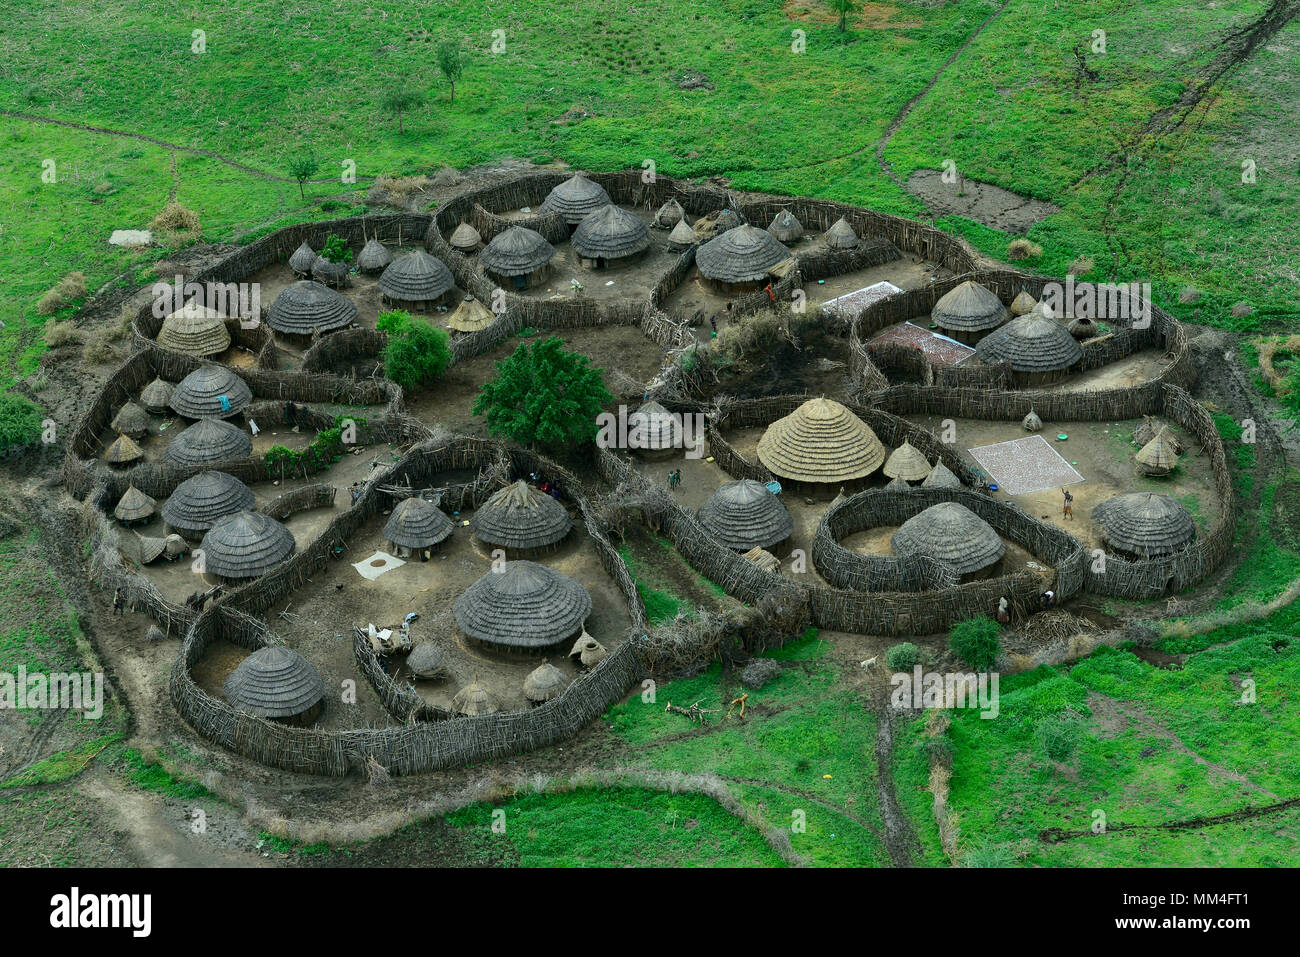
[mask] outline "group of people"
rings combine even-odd
[[[544,494],[549,495],[558,501],[562,499],[562,494],[560,480],[557,478],[553,480],[545,478],[539,472],[533,472],[529,474],[529,484],[535,487]]]
[[[670,471],[668,474],[668,483],[669,489],[674,491],[679,488],[682,480],[681,475],[681,469],[679,468]]]
[[[1012,611],[1009,597],[1004,595],[999,600],[995,616],[999,624],[1005,625],[1010,624]],[[1039,610],[1048,610],[1056,607],[1057,597],[1054,589],[1047,589],[1039,595]]]

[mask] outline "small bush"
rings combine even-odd
[[[995,621],[987,617],[980,617],[957,623],[952,629],[950,636],[950,649],[969,665],[979,670],[987,670],[993,666],[1000,652],[999,639],[999,626]]]
[[[1012,851],[1004,846],[990,844],[986,842],[967,851],[961,860],[961,866],[969,868],[1007,868],[1015,865],[1015,857]]]
[[[72,322],[61,322],[52,320],[47,322],[44,329],[44,340],[47,347],[52,350],[81,342],[81,338]]]
[[[336,234],[329,234],[319,255],[330,263],[346,263],[351,261],[353,257],[352,252],[344,239]]]
[[[448,333],[424,321],[408,317],[408,321],[396,332],[391,332],[383,354],[385,375],[404,389],[412,389],[436,380],[452,361]]]
[[[37,405],[24,397],[13,393],[0,394],[0,451],[6,452],[15,448],[34,445],[40,441],[42,432],[42,411]]]
[[[1037,722],[1034,729],[1035,739],[1040,749],[1049,760],[1062,763],[1069,761],[1077,751],[1082,734],[1082,724],[1075,716],[1061,716],[1044,718]]]
[[[92,364],[105,364],[113,361],[119,356],[113,345],[114,329],[108,328],[98,330],[90,335],[83,346],[82,355],[83,361]]]
[[[1044,251],[1041,246],[1023,237],[1011,241],[1008,245],[1007,252],[1007,260],[1016,261],[1041,257]]]
[[[199,229],[199,219],[196,213],[175,201],[171,201],[164,208],[150,223],[150,228],[155,231],[179,232]]]
[[[40,315],[50,315],[78,300],[84,298],[87,293],[86,276],[80,272],[73,272],[64,276],[57,285],[48,291],[39,301],[37,310]]]
[[[904,642],[891,647],[887,651],[885,657],[886,663],[891,670],[898,671],[910,671],[920,660],[920,650],[914,643]]]
[[[1069,265],[1069,273],[1076,276],[1082,276],[1091,272],[1095,267],[1095,260],[1090,256],[1085,255],[1077,258]]]

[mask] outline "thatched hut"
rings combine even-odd
[[[847,250],[856,248],[860,241],[855,231],[845,218],[841,217],[825,232],[824,236],[826,243],[830,248]]]
[[[548,662],[544,662],[527,675],[523,682],[523,690],[526,697],[531,701],[537,704],[552,700],[562,694],[570,681],[563,672]]]
[[[181,416],[195,420],[209,418],[225,419],[242,413],[252,402],[251,390],[245,381],[226,366],[205,364],[189,374],[175,388],[170,401],[171,408]]]
[[[420,553],[441,543],[452,535],[455,526],[443,511],[435,505],[415,495],[402,501],[393,510],[384,528],[384,535],[401,557],[407,557],[413,550]]]
[[[366,243],[357,257],[357,266],[360,272],[371,275],[380,273],[392,263],[393,255],[384,245],[375,238],[371,238]]]
[[[203,537],[200,546],[204,552],[206,573],[210,573],[224,580],[241,581],[260,577],[293,554],[296,546],[293,535],[284,525],[259,512],[245,510],[218,519]]]
[[[995,530],[968,508],[956,502],[942,502],[928,508],[904,522],[891,537],[892,549],[900,556],[919,555],[949,564],[962,577],[984,577],[993,573],[1006,551],[1005,544]]]
[[[1016,317],[1029,313],[1039,302],[1025,290],[1022,289],[1014,298],[1011,303],[1009,309],[1011,316]]]
[[[683,219],[678,221],[676,225],[672,228],[667,238],[667,246],[669,250],[677,252],[685,251],[696,242],[696,235],[694,231]]]
[[[592,609],[592,600],[586,589],[574,579],[547,567],[530,561],[517,560],[504,563],[500,570],[490,570],[460,595],[453,604],[453,615],[460,630],[471,640],[497,650],[516,653],[529,653],[552,647],[579,634]]]
[[[112,465],[128,465],[142,458],[144,454],[139,445],[128,436],[120,434],[108,447],[105,453],[105,461]]]
[[[176,487],[162,506],[162,518],[170,530],[190,539],[199,540],[220,518],[254,508],[257,500],[253,491],[238,478],[223,472],[207,470],[185,480]]]
[[[555,547],[568,535],[573,526],[571,516],[559,501],[520,480],[499,490],[475,511],[471,519],[471,527],[476,538],[490,547],[505,549],[508,556],[515,557],[535,555]]]
[[[987,334],[1007,321],[1009,317],[1008,310],[990,289],[969,280],[960,284],[940,298],[931,310],[931,319],[945,336],[969,345],[977,345]]]
[[[140,400],[145,409],[151,413],[158,414],[164,414],[169,410],[171,397],[174,387],[171,383],[156,377],[141,391]]]
[[[459,690],[453,698],[451,704],[452,710],[467,716],[473,716],[493,714],[503,710],[501,700],[476,678],[471,683]]]
[[[489,309],[472,296],[466,296],[448,318],[446,324],[453,331],[464,333],[471,333],[480,331],[488,327],[495,321],[496,317]]]
[[[560,215],[570,227],[576,227],[588,215],[606,205],[610,205],[611,200],[604,188],[580,173],[576,173],[572,176],[554,187],[539,207],[539,211],[544,214],[552,213]]]
[[[774,267],[791,258],[791,252],[765,229],[744,225],[732,228],[699,247],[696,254],[696,262],[701,276],[721,293],[741,292],[759,288],[767,283]]]
[[[1008,363],[1013,383],[1021,387],[1037,386],[1057,381],[1069,375],[1070,368],[1082,359],[1082,348],[1061,323],[1047,316],[1033,312],[1012,320],[980,340],[976,348],[977,357],[985,364]]]
[[[670,457],[683,448],[684,436],[681,418],[670,412],[658,402],[652,400],[644,403],[628,417],[628,430],[629,446],[642,457],[649,460]]]
[[[549,271],[551,261],[555,254],[555,249],[540,233],[522,226],[511,226],[493,238],[480,254],[480,263],[489,276],[503,285],[511,286],[516,289],[523,289],[544,281]]]
[[[317,253],[304,241],[289,258],[288,263],[290,269],[301,279],[305,279],[311,275],[312,268],[319,257]]]
[[[780,560],[770,552],[756,546],[742,555],[745,559],[755,565],[763,571],[771,573],[778,573],[780,568]]]
[[[577,658],[583,667],[589,669],[593,668],[606,658],[608,653],[604,646],[584,630],[569,651],[568,657]]]
[[[589,214],[578,225],[571,236],[571,246],[585,267],[599,269],[612,265],[630,263],[648,248],[650,243],[649,226],[635,213],[609,203]]]
[[[1168,495],[1146,492],[1136,492],[1114,496],[1092,509],[1092,519],[1104,544],[1122,556],[1144,559],[1169,557],[1193,542],[1196,537],[1195,520],[1183,505]]]
[[[670,198],[658,208],[652,221],[656,227],[668,229],[674,228],[685,220],[685,211],[679,202],[674,198]]]
[[[1089,317],[1077,317],[1072,319],[1066,324],[1066,328],[1072,337],[1080,341],[1091,339],[1101,335],[1101,327]]]
[[[883,467],[883,474],[888,477],[901,479],[906,482],[920,482],[929,475],[931,470],[928,461],[923,454],[906,440],[890,454]]]
[[[117,413],[111,422],[110,427],[116,432],[138,438],[145,435],[149,432],[151,421],[149,414],[138,404],[132,401],[127,401]]]
[[[196,467],[230,462],[249,458],[252,454],[253,446],[251,436],[227,421],[216,419],[203,419],[178,433],[169,443],[163,453],[163,461],[170,465],[180,467]]]
[[[804,228],[797,218],[787,209],[782,209],[774,217],[767,230],[779,241],[784,244],[792,243],[804,235]]]
[[[124,526],[147,521],[156,512],[157,503],[153,498],[138,490],[132,483],[114,508],[114,515]]]
[[[921,488],[959,488],[963,485],[958,478],[946,465],[941,459],[937,459],[930,472],[921,483]]]
[[[856,483],[876,471],[885,461],[885,449],[869,426],[840,403],[823,397],[806,401],[793,412],[770,425],[758,443],[757,458],[769,471],[786,481],[819,485]]]
[[[351,266],[347,261],[333,261],[322,255],[317,257],[311,269],[311,277],[316,281],[333,288],[341,288],[347,285]]]
[[[1143,421],[1134,432],[1134,443],[1140,447],[1146,445],[1158,434],[1163,432],[1166,443],[1177,454],[1181,455],[1184,450],[1183,446],[1166,423],[1153,416],[1144,414]]]
[[[757,547],[776,552],[787,548],[794,528],[793,518],[779,498],[759,482],[751,479],[742,479],[723,484],[698,510],[698,517],[705,530],[715,539],[726,547],[742,553]]]
[[[734,208],[728,207],[717,212],[713,219],[714,227],[719,234],[746,224],[746,220]]]
[[[300,654],[282,645],[270,645],[259,649],[248,656],[234,669],[224,684],[223,692],[226,700],[239,710],[292,725],[310,725],[319,717],[324,705],[324,682],[318,670]]]
[[[899,477],[893,477],[884,487],[885,491],[898,492],[904,492],[911,491],[912,487],[907,481]]]
[[[290,285],[281,292],[268,311],[267,325],[278,334],[300,337],[310,337],[314,334],[322,334],[351,326],[358,318],[358,309],[350,299],[320,283],[312,281],[300,281]]]
[[[1178,456],[1166,439],[1167,429],[1162,429],[1145,445],[1136,453],[1135,458],[1139,472],[1148,476],[1168,476],[1178,465]]]
[[[415,646],[407,656],[405,663],[414,676],[421,679],[430,680],[446,677],[446,655],[441,645],[433,641],[427,640]]]
[[[469,223],[462,221],[452,232],[448,239],[449,246],[465,254],[472,254],[482,247],[482,238],[479,232]]]
[[[231,341],[230,333],[221,314],[215,310],[191,301],[164,318],[162,325],[156,337],[158,344],[164,348],[195,358],[201,358],[218,354],[229,348]]]
[[[430,304],[436,304],[445,298],[454,288],[454,278],[446,265],[423,250],[418,248],[395,259],[383,272],[378,282],[383,301],[398,308],[426,311]]]
[[[1022,421],[1022,426],[1027,432],[1036,433],[1041,431],[1044,427],[1041,419],[1035,411],[1031,408]]]

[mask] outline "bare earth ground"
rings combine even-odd
[[[991,227],[1022,235],[1034,224],[1059,211],[1059,207],[1049,202],[1022,196],[997,186],[970,179],[961,179],[956,183],[943,182],[943,173],[935,170],[915,170],[908,178],[907,189],[937,213],[960,215]]]

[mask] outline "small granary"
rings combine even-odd
[[[415,677],[427,680],[432,680],[445,677],[446,673],[446,654],[440,645],[432,641],[426,640],[415,646],[406,658],[406,665]]]
[[[195,358],[201,358],[218,354],[226,350],[231,345],[231,336],[223,318],[219,312],[191,301],[165,318],[156,338],[157,343],[164,348]]]
[[[163,453],[163,460],[166,464],[179,467],[200,467],[246,459],[252,455],[253,447],[251,436],[227,421],[215,419],[203,419],[178,433],[169,443]]]
[[[539,211],[544,214],[559,214],[571,228],[577,226],[586,216],[604,206],[612,203],[604,188],[578,172],[552,189],[540,206]]]
[[[680,252],[695,244],[696,240],[696,234],[683,218],[673,226],[667,238],[667,245],[670,250]]]
[[[482,238],[478,231],[469,223],[462,221],[451,234],[448,240],[449,245],[454,249],[466,254],[473,253],[482,247]]]
[[[114,515],[124,526],[146,521],[156,512],[157,504],[154,499],[140,491],[132,483],[116,505],[114,511]]]
[[[532,702],[540,704],[560,696],[568,685],[569,679],[556,667],[548,662],[544,662],[527,675],[523,682],[523,690],[526,697]]]
[[[1177,467],[1178,457],[1170,442],[1166,440],[1167,429],[1162,429],[1145,445],[1136,454],[1135,459],[1138,469],[1142,474],[1150,476],[1167,476]]]
[[[786,244],[796,241],[804,235],[804,228],[795,216],[787,209],[783,209],[776,214],[768,227],[768,231],[779,241]]]
[[[260,577],[293,554],[296,547],[294,537],[284,525],[261,513],[246,510],[219,518],[202,538],[201,545],[205,560],[205,571],[223,580],[241,581]]]
[[[906,440],[890,454],[883,467],[883,473],[886,477],[900,479],[906,482],[918,482],[926,478],[930,472],[930,467],[926,457]]]
[[[140,565],[147,565],[163,556],[171,560],[185,553],[189,546],[177,535],[168,535],[164,537],[143,536],[132,530],[127,534],[119,537],[118,544],[120,552],[130,560]]]
[[[1082,357],[1082,348],[1060,322],[1048,316],[1032,312],[1011,320],[991,334],[982,338],[976,348],[976,354],[980,361],[989,365],[1005,362],[1010,366],[1012,382],[1021,387],[1043,385],[1065,378]]]
[[[454,278],[446,265],[423,250],[418,248],[395,259],[383,272],[377,284],[384,302],[398,307],[426,311],[428,307],[444,299],[454,289]]]
[[[908,482],[903,479],[898,477],[893,477],[884,487],[886,491],[897,492],[905,492],[909,491],[913,488]]]
[[[290,269],[299,277],[304,279],[309,276],[318,257],[317,253],[304,241],[289,258],[288,263]]]
[[[472,296],[466,296],[450,316],[447,321],[448,328],[456,332],[467,333],[477,332],[488,327],[495,321],[496,317],[489,309]]]
[[[357,258],[357,267],[363,273],[372,275],[382,272],[393,260],[392,253],[381,243],[377,239],[371,238],[366,243]]]
[[[160,378],[155,378],[141,391],[140,400],[145,409],[151,413],[158,414],[165,414],[170,409],[170,401],[174,386]]]
[[[110,424],[111,428],[121,434],[125,434],[134,438],[138,438],[148,433],[151,423],[150,415],[138,404],[132,401],[127,401],[117,413]]]
[[[351,267],[347,261],[332,261],[321,254],[312,266],[311,277],[315,280],[329,287],[340,288],[347,285]]]
[[[696,254],[696,262],[701,276],[712,284],[720,292],[739,292],[760,288],[768,282],[774,267],[792,257],[790,251],[766,230],[752,226],[742,225],[729,230],[699,247]]]
[[[944,463],[941,459],[936,459],[934,466],[921,484],[921,488],[961,488],[961,482],[957,477]]]
[[[788,546],[794,527],[793,519],[781,500],[761,483],[750,478],[723,484],[698,511],[698,517],[705,530],[715,539],[726,547],[742,553],[757,547],[776,552]]]
[[[1146,492],[1136,492],[1114,496],[1092,509],[1092,519],[1102,540],[1108,547],[1124,556],[1147,559],[1171,556],[1194,541],[1196,537],[1196,522],[1184,506],[1168,495]]]
[[[653,223],[656,227],[668,229],[672,228],[683,222],[685,218],[685,212],[682,205],[673,197],[661,205],[654,216]]]
[[[642,457],[651,460],[670,457],[683,448],[684,438],[681,418],[670,412],[658,402],[652,400],[644,403],[628,417],[628,445]]]
[[[573,522],[564,506],[557,500],[520,480],[499,490],[475,511],[471,519],[471,527],[476,538],[490,547],[505,549],[508,556],[534,555],[558,545],[571,531]]]
[[[649,228],[636,213],[611,204],[602,207],[586,216],[577,226],[571,237],[572,250],[581,258],[583,266],[598,269],[617,264],[630,263],[648,248],[650,243]]]
[[[904,522],[890,539],[893,549],[900,556],[921,555],[948,564],[961,576],[983,576],[991,573],[1005,553],[1006,546],[995,530],[969,509],[957,502],[942,502],[928,508]]]
[[[454,529],[452,522],[440,508],[420,497],[414,496],[401,501],[393,510],[384,528],[384,536],[394,547],[400,557],[408,557],[412,551],[419,553],[441,543],[451,536]]]
[[[500,570],[490,570],[458,597],[453,606],[453,615],[461,631],[470,639],[500,651],[526,653],[550,648],[579,634],[592,610],[592,600],[586,589],[572,578],[535,562],[518,560],[505,562]]]
[[[758,443],[757,457],[765,467],[783,480],[820,485],[853,483],[865,478],[880,468],[885,459],[884,447],[869,426],[840,403],[823,397],[806,401],[793,412],[770,425]]]
[[[1023,315],[1029,313],[1039,303],[1027,291],[1022,289],[1011,302],[1009,310],[1013,317]]]
[[[278,334],[307,337],[348,327],[357,320],[358,312],[356,305],[348,298],[320,283],[312,281],[300,281],[292,284],[281,292],[268,311],[267,324]]]
[[[252,398],[251,390],[245,381],[225,366],[205,364],[188,375],[178,384],[171,397],[170,407],[182,417],[195,420],[209,418],[225,419],[240,414],[251,404]]]
[[[528,228],[516,225],[508,228],[493,238],[480,254],[480,263],[491,278],[507,286],[522,289],[544,281],[549,271],[549,266],[556,250],[541,234]]]
[[[452,710],[467,716],[475,716],[493,714],[502,711],[502,704],[499,698],[476,678],[472,682],[461,689],[454,695],[451,704]]]
[[[969,280],[960,284],[940,298],[931,309],[931,320],[942,334],[968,345],[977,345],[987,334],[1007,321],[1009,317],[1008,310],[990,289]]]
[[[716,232],[720,234],[746,224],[744,218],[733,208],[728,207],[719,211],[712,220]]]
[[[241,511],[254,509],[257,497],[240,479],[223,472],[208,470],[191,477],[178,485],[164,503],[161,511],[163,520],[171,531],[190,539],[198,540],[221,518]]]
[[[1135,430],[1133,439],[1136,445],[1140,447],[1145,445],[1153,439],[1158,434],[1163,432],[1166,442],[1175,454],[1181,455],[1184,450],[1182,444],[1173,433],[1169,426],[1152,415],[1144,415],[1142,424]]]
[[[824,234],[826,243],[830,248],[846,250],[856,248],[859,243],[859,237],[845,218],[841,216]]]
[[[1066,325],[1067,331],[1077,340],[1084,341],[1101,335],[1100,326],[1089,317],[1077,317],[1070,320]]]
[[[763,571],[776,574],[780,568],[780,561],[774,554],[756,546],[744,553],[742,557],[755,565]]]
[[[571,647],[568,657],[578,659],[582,666],[588,669],[593,668],[606,658],[608,653],[604,646],[584,631]]]
[[[112,465],[127,465],[142,458],[144,453],[140,446],[128,436],[119,434],[117,438],[109,445],[105,453],[105,461]]]
[[[294,725],[310,725],[318,718],[323,708],[324,696],[324,682],[318,670],[298,653],[282,645],[270,645],[259,649],[244,659],[232,672],[225,682],[223,692],[226,699],[239,710],[262,717]]]
[[[1027,431],[1033,433],[1040,432],[1043,428],[1043,422],[1036,412],[1031,408],[1022,421],[1022,427]]]

